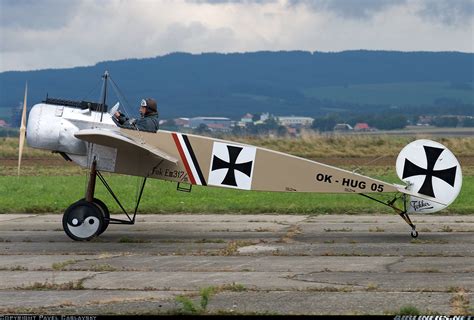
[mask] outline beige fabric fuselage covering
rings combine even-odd
[[[239,189],[285,192],[363,193],[395,192],[399,191],[396,185],[298,157],[266,149],[207,137],[164,131],[160,131],[156,133],[140,132],[120,128],[120,133],[130,138],[141,145],[145,149],[118,148],[115,169],[116,173],[147,177],[192,184],[196,184]],[[171,157],[179,160],[175,163],[145,150],[148,149],[157,149]]]

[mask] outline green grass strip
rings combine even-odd
[[[139,212],[143,213],[237,213],[241,214],[262,213],[315,214],[338,213],[353,214],[376,213],[389,213],[393,211],[389,208],[358,195],[350,194],[283,193],[242,191],[230,189],[194,186],[191,193],[176,192],[176,183],[151,179],[147,182]],[[26,176],[22,177],[8,176],[0,176],[0,213],[62,213],[70,204],[84,197],[86,182],[85,176]],[[107,175],[107,180],[128,211],[133,211],[140,183],[140,178],[118,175]],[[446,213],[467,214],[472,214],[474,210],[474,177],[468,176],[464,178],[461,193],[453,204],[442,212]],[[112,213],[120,213],[120,209],[98,180],[95,196],[106,203]],[[396,181],[395,176],[378,176],[385,181]],[[392,194],[384,194],[387,201]]]

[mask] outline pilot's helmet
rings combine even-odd
[[[141,104],[141,106],[146,108],[147,109],[147,113],[156,113],[157,111],[157,104],[155,100],[151,98],[146,98],[148,99],[142,99]]]

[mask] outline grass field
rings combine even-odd
[[[366,84],[362,85],[338,86],[331,86],[311,88],[304,90],[304,94],[309,97],[362,104],[380,104],[403,105],[431,105],[436,99],[443,98],[450,98],[463,101],[465,103],[472,103],[474,97],[473,90],[463,90],[452,88],[449,83],[439,82],[416,82],[413,83]]]
[[[194,186],[191,193],[176,192],[176,184],[159,180],[149,180],[146,187],[140,209],[140,213],[172,213],[176,212],[193,213],[295,213],[314,214],[337,213],[355,214],[360,213],[389,213],[393,210],[358,195],[337,194],[287,193],[254,192]],[[86,185],[86,176],[28,176],[18,178],[14,176],[0,176],[0,213],[25,212],[54,212],[61,213],[71,204],[84,196]],[[111,174],[108,178],[110,184],[129,212],[134,208],[140,182],[138,178]],[[473,210],[474,177],[465,177],[462,192],[455,202],[443,212],[448,213],[470,214]],[[112,212],[120,212],[120,209],[102,185],[98,182],[95,196],[106,202]],[[377,177],[387,181],[396,180],[394,176]],[[390,200],[388,193],[384,200]]]
[[[171,213],[178,212],[201,213],[293,213],[314,214],[337,213],[390,213],[392,209],[371,201],[358,195],[277,193],[240,191],[218,188],[194,187],[191,193],[176,192],[176,184],[157,180],[148,180],[139,212],[152,213]],[[31,149],[26,150],[25,158],[30,159],[22,169],[22,177],[16,177],[15,161],[17,152],[16,139],[0,139],[0,213],[25,212],[52,212],[61,213],[72,203],[83,197],[85,192],[87,171],[77,166],[63,162],[59,156],[47,152]],[[371,136],[320,136],[306,133],[301,139],[241,138],[236,140],[242,142],[252,144],[308,158],[317,158],[324,163],[337,162],[337,166],[351,170],[355,169],[359,160],[370,164],[361,167],[360,173],[389,182],[399,182],[395,174],[393,159],[404,146],[417,137]],[[471,214],[474,210],[474,137],[464,137],[462,138],[442,138],[436,140],[444,144],[458,156],[466,160],[463,164],[463,186],[459,198],[443,213]],[[133,210],[140,181],[139,178],[119,175],[107,175],[110,184],[129,211]],[[103,186],[98,182],[95,196],[108,204],[112,212],[120,212],[119,208]],[[382,165],[370,162],[381,157],[386,157],[390,160]]]
[[[406,144],[414,140],[424,138],[431,138],[422,134],[418,135],[414,134],[409,136],[373,135],[322,135],[311,132],[303,132],[301,138],[278,137],[274,138],[255,136],[257,137],[246,137],[224,136],[224,139],[258,146],[310,159],[318,158],[333,157],[349,158],[350,157],[367,157],[396,156]],[[474,137],[438,137],[434,139],[449,148],[457,157],[466,156],[474,156]],[[16,159],[18,155],[18,138],[0,138],[0,159]],[[23,156],[25,159],[34,158],[57,158],[58,156],[50,152],[26,147]]]

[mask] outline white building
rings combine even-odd
[[[197,128],[201,125],[203,124],[213,131],[230,131],[231,129],[231,123],[232,123],[231,119],[223,117],[197,117],[189,119],[189,125],[192,129],[196,129]]]
[[[253,115],[249,113],[246,114],[242,117],[240,121],[246,123],[252,123],[253,121]]]
[[[339,123],[341,124],[336,124],[333,130],[336,131],[352,131],[353,129],[353,127],[348,124],[344,123]]]
[[[309,117],[286,116],[285,116],[279,116],[278,119],[279,124],[283,126],[292,127],[307,127],[311,126],[314,120],[313,118]]]
[[[271,117],[269,113],[268,112],[266,113],[262,113],[260,116],[260,121],[264,122],[265,121],[269,119]]]

